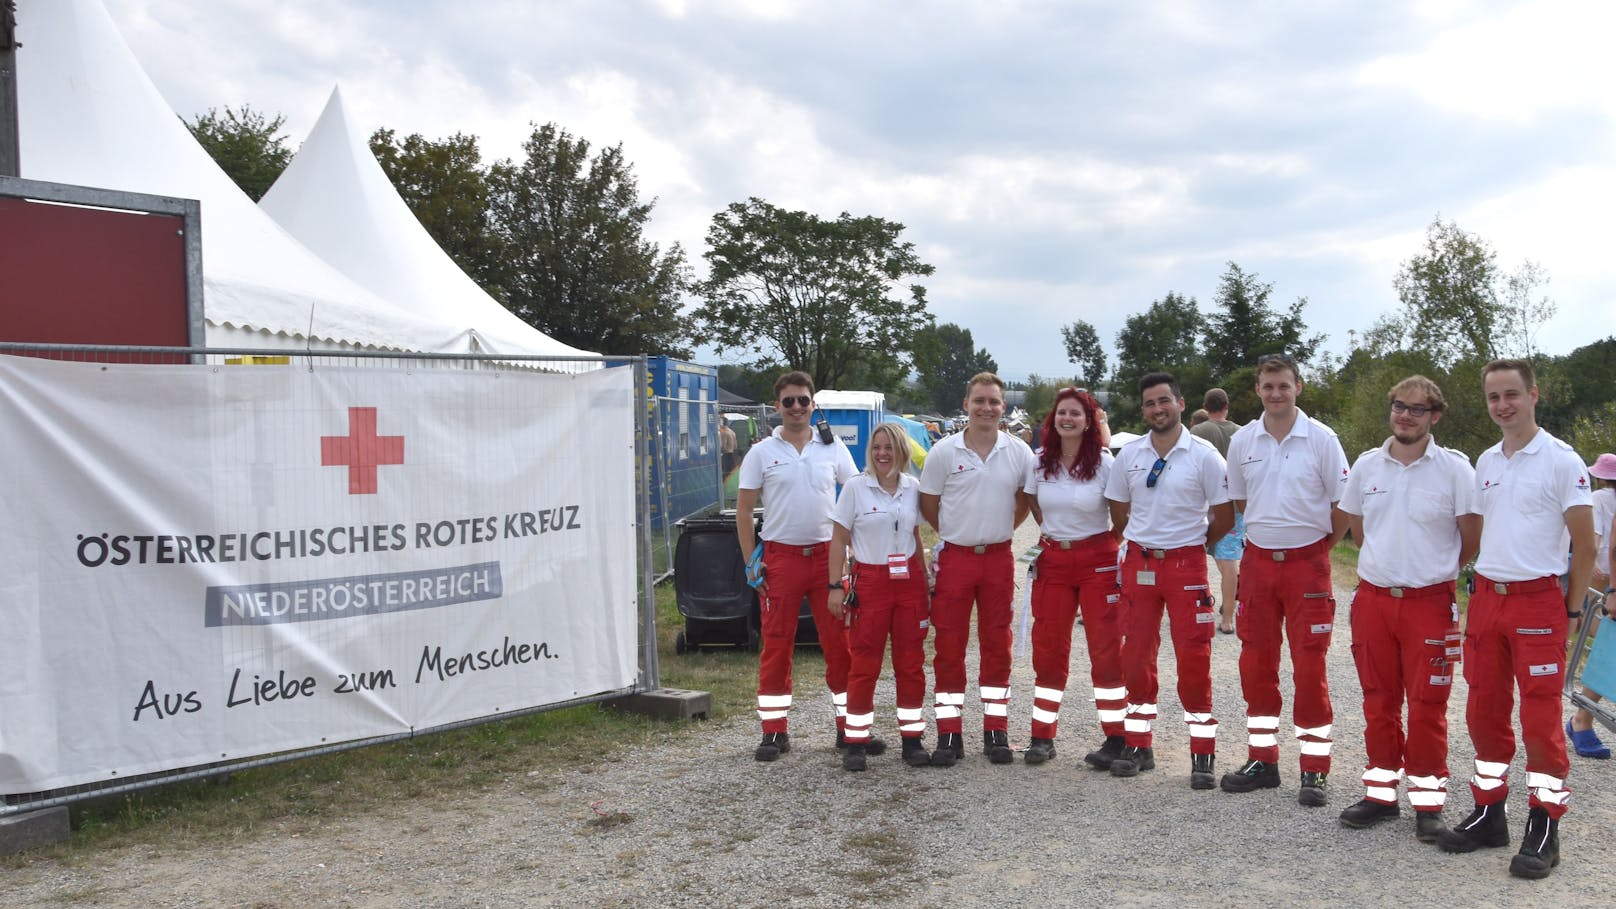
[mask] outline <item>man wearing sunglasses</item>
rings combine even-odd
[[[979,692],[983,708],[984,752],[994,764],[1007,764],[1014,760],[1008,739],[1014,576],[1013,530],[1030,514],[1030,505],[1020,488],[1035,459],[1026,443],[998,428],[1004,409],[1004,384],[995,374],[983,372],[971,377],[963,404],[968,421],[964,431],[941,440],[928,455],[920,480],[919,509],[943,540],[943,549],[935,563],[936,578],[930,618],[934,629],[934,705],[939,741],[931,760],[934,766],[950,766],[963,756],[962,717],[966,679],[965,662],[973,603],[976,608],[979,649]]]
[[[1416,374],[1396,384],[1389,393],[1391,434],[1380,447],[1362,453],[1353,464],[1339,508],[1348,515],[1353,540],[1360,549],[1357,570],[1360,581],[1351,606],[1352,652],[1364,694],[1366,767],[1362,776],[1367,796],[1340,813],[1342,825],[1360,829],[1400,816],[1396,789],[1406,771],[1408,800],[1416,813],[1416,838],[1433,844],[1440,833],[1448,779],[1447,707],[1460,652],[1455,582],[1459,571],[1477,552],[1482,519],[1475,511],[1475,473],[1465,454],[1438,446],[1430,433],[1446,408],[1442,390],[1428,378]],[[1406,735],[1403,721],[1404,701],[1408,711]]]
[[[749,450],[739,468],[736,523],[741,552],[748,557],[748,580],[758,592],[761,604],[761,648],[756,709],[764,734],[754,756],[757,761],[773,761],[791,749],[786,718],[792,701],[792,668],[800,602],[807,596],[826,663],[826,680],[834,705],[838,747],[844,747],[847,686],[851,657],[842,622],[828,612],[828,551],[837,486],[858,473],[850,452],[838,437],[826,442],[815,438],[811,422],[814,407],[812,378],[795,370],[782,375],[775,383],[776,407],[783,424]],[[760,560],[756,551],[753,510],[761,494],[765,507]],[[872,735],[866,745],[866,754],[881,754],[885,744]]]
[[[1178,693],[1191,736],[1191,789],[1213,789],[1217,723],[1212,714],[1211,647],[1217,616],[1208,582],[1207,547],[1227,534],[1235,521],[1224,479],[1225,463],[1212,444],[1191,434],[1181,422],[1184,403],[1176,378],[1168,373],[1151,373],[1138,380],[1142,409],[1149,432],[1119,449],[1104,491],[1110,503],[1113,527],[1121,529],[1126,546],[1121,568],[1124,640],[1123,658],[1127,696],[1124,751],[1108,765],[1112,776],[1131,777],[1155,767],[1152,727],[1157,716],[1158,674],[1161,617],[1166,610],[1177,663]]]
[[[1299,804],[1310,807],[1324,806],[1332,740],[1333,714],[1329,698],[1326,658],[1332,635],[1335,609],[1329,552],[1347,530],[1347,516],[1336,507],[1350,475],[1344,451],[1333,429],[1301,412],[1296,403],[1303,386],[1294,360],[1283,354],[1271,354],[1258,360],[1257,387],[1264,415],[1241,428],[1229,443],[1228,492],[1244,515],[1247,537],[1240,570],[1237,632],[1243,647],[1239,662],[1242,691],[1247,704],[1248,762],[1237,771],[1223,775],[1221,786],[1225,792],[1248,792],[1280,785],[1277,741],[1282,699],[1278,681],[1282,641],[1288,638],[1294,685],[1293,714],[1300,752]]]

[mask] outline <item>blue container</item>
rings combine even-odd
[[[661,431],[648,442],[651,473],[650,512],[652,527],[661,530],[683,518],[706,512],[720,504],[720,460],[718,434],[718,369],[661,356],[648,357],[647,373],[653,420]]]
[[[813,416],[816,424],[822,414],[827,420],[833,431],[848,447],[858,468],[864,469],[867,446],[874,428],[885,420],[884,396],[883,392],[822,390],[814,395],[818,412]]]

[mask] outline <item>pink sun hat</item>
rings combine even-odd
[[[1606,452],[1599,455],[1594,463],[1587,468],[1591,476],[1608,481],[1616,480],[1616,454]]]

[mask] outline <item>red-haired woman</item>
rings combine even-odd
[[[1081,605],[1090,659],[1095,701],[1105,741],[1084,759],[1096,768],[1106,769],[1123,748],[1126,692],[1122,670],[1117,574],[1118,538],[1111,527],[1104,489],[1113,458],[1103,445],[1104,427],[1098,402],[1085,390],[1069,387],[1059,391],[1041,430],[1042,445],[1023,486],[1041,530],[1041,553],[1036,563],[1031,598],[1033,664],[1036,678],[1030,744],[1023,757],[1027,764],[1042,763],[1054,756],[1059,712],[1069,673],[1074,620]]]

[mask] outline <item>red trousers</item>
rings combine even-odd
[[[1329,772],[1333,717],[1328,688],[1326,658],[1332,635],[1335,607],[1326,538],[1296,550],[1269,550],[1247,543],[1240,566],[1237,630],[1243,645],[1239,663],[1242,690],[1247,705],[1248,759],[1276,764],[1279,757],[1277,738],[1282,701],[1279,684],[1282,639],[1288,639],[1293,672],[1294,692],[1293,714],[1299,743],[1301,772]]]
[[[1043,540],[1032,588],[1031,609],[1034,622],[1031,633],[1035,685],[1031,737],[1054,739],[1057,734],[1060,707],[1069,676],[1074,622],[1080,606],[1090,658],[1090,672],[1101,728],[1106,736],[1122,735],[1126,698],[1121,658],[1120,597],[1117,586],[1117,544],[1109,533],[1074,542],[1065,550],[1052,540]]]
[[[1507,770],[1517,747],[1512,720],[1515,688],[1520,690],[1520,721],[1527,754],[1526,766],[1531,807],[1544,807],[1551,817],[1560,818],[1566,812],[1570,793],[1565,781],[1570,765],[1561,721],[1568,621],[1564,596],[1553,578],[1540,579],[1539,588],[1530,592],[1498,594],[1489,580],[1477,574],[1476,591],[1469,603],[1466,634],[1464,675],[1469,687],[1466,719],[1475,752],[1475,774],[1470,785],[1478,806],[1503,801],[1508,795]]]
[[[1007,731],[1012,639],[1011,628],[1014,592],[1014,557],[1008,541],[988,546],[979,555],[970,548],[945,544],[937,562],[935,591],[931,611],[934,640],[935,711],[938,734],[961,734],[965,684],[965,655],[969,638],[972,606],[976,605],[979,652],[978,678],[986,731]]]
[[[1121,569],[1124,640],[1122,650],[1128,700],[1124,724],[1127,746],[1152,748],[1152,725],[1157,717],[1158,665],[1163,610],[1167,615],[1177,663],[1178,693],[1190,731],[1192,754],[1215,754],[1217,724],[1212,715],[1212,689],[1210,671],[1211,644],[1218,616],[1209,589],[1205,547],[1193,546],[1167,551],[1165,559],[1130,542]]]
[[[811,547],[788,546],[765,541],[764,558],[768,593],[761,603],[761,650],[757,696],[757,710],[764,734],[787,732],[787,712],[791,705],[793,684],[792,669],[800,607],[804,595],[808,598],[826,664],[825,681],[832,694],[838,732],[844,729],[848,678],[851,658],[842,622],[828,611],[828,543],[821,543]]]
[[[1364,695],[1366,766],[1364,780],[1368,800],[1395,805],[1398,777],[1406,770],[1410,804],[1418,811],[1440,811],[1444,805],[1449,771],[1447,763],[1447,706],[1452,688],[1454,664],[1458,662],[1458,637],[1454,584],[1450,583],[1394,596],[1394,591],[1361,582],[1351,604],[1351,649]],[[1405,699],[1408,713],[1406,736],[1402,721]]]
[[[856,563],[852,573],[857,605],[848,610],[848,634],[851,650],[851,667],[849,671],[846,728],[846,741],[857,744],[868,740],[874,715],[873,696],[890,637],[896,689],[896,709],[900,734],[905,738],[921,738],[925,728],[923,713],[925,688],[924,643],[928,626],[927,583],[923,561],[918,554],[910,558],[908,579],[891,579],[886,565]]]

